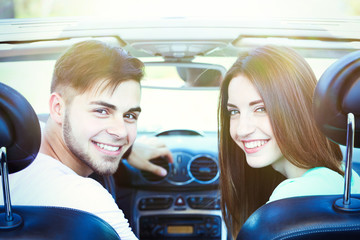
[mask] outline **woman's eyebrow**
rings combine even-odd
[[[231,103],[227,103],[227,107],[231,107],[236,108],[236,105],[235,105]]]
[[[260,100],[256,100],[249,103],[249,106],[251,106],[261,103],[263,103],[263,100],[259,99]],[[227,107],[236,107],[236,105],[231,103],[227,103]]]
[[[257,100],[256,100],[249,103],[249,106],[251,106],[261,103],[263,103],[263,100],[261,99]]]

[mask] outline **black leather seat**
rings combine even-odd
[[[277,239],[297,240],[304,239],[318,240],[316,239],[360,239],[360,194],[350,195],[350,183],[351,175],[353,146],[360,148],[360,50],[338,60],[325,71],[318,83],[314,95],[313,109],[317,124],[327,137],[338,144],[346,145],[346,163],[344,191],[344,195],[308,196],[284,199],[272,202],[263,206],[253,213],[243,226],[236,239],[264,239],[268,240]]]
[[[74,209],[57,207],[27,206],[11,206],[10,196],[8,189],[8,179],[7,172],[12,173],[20,171],[30,165],[37,155],[40,145],[41,137],[38,119],[32,107],[22,95],[13,89],[0,82],[0,147],[1,171],[5,203],[2,207],[0,217],[0,239],[84,239],[120,239],[116,231],[105,221],[90,213]]]

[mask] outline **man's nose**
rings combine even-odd
[[[112,120],[108,126],[107,129],[108,134],[112,135],[115,137],[120,139],[123,138],[127,137],[127,131],[126,124],[123,118],[124,117],[119,117],[112,119]]]

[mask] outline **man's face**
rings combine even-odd
[[[121,83],[113,93],[110,88],[103,91],[96,91],[96,87],[89,91],[81,95],[75,96],[71,103],[66,109],[63,127],[63,136],[65,144],[76,157],[85,164],[93,171],[99,174],[113,174],[117,169],[122,156],[133,143],[136,137],[137,129],[137,122],[140,112],[140,87],[139,83],[133,80],[128,80]]]

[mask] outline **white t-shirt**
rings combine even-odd
[[[301,177],[289,179],[285,180],[278,185],[273,192],[268,202],[274,201],[280,199],[299,196],[322,195],[327,195],[344,194],[344,177],[338,173],[328,168],[322,167],[317,167],[307,170]],[[360,193],[360,178],[358,174],[354,171],[352,171],[351,193],[358,194]]]
[[[11,196],[11,201],[13,205],[57,206],[77,209],[92,213],[109,223],[118,233],[121,239],[137,239],[129,226],[129,224],[122,211],[120,210],[112,197],[102,185],[93,179],[80,176],[71,169],[57,160],[47,155],[39,153],[33,163],[22,171],[15,173],[9,175],[9,180]],[[0,197],[0,203],[3,204],[3,199]]]

